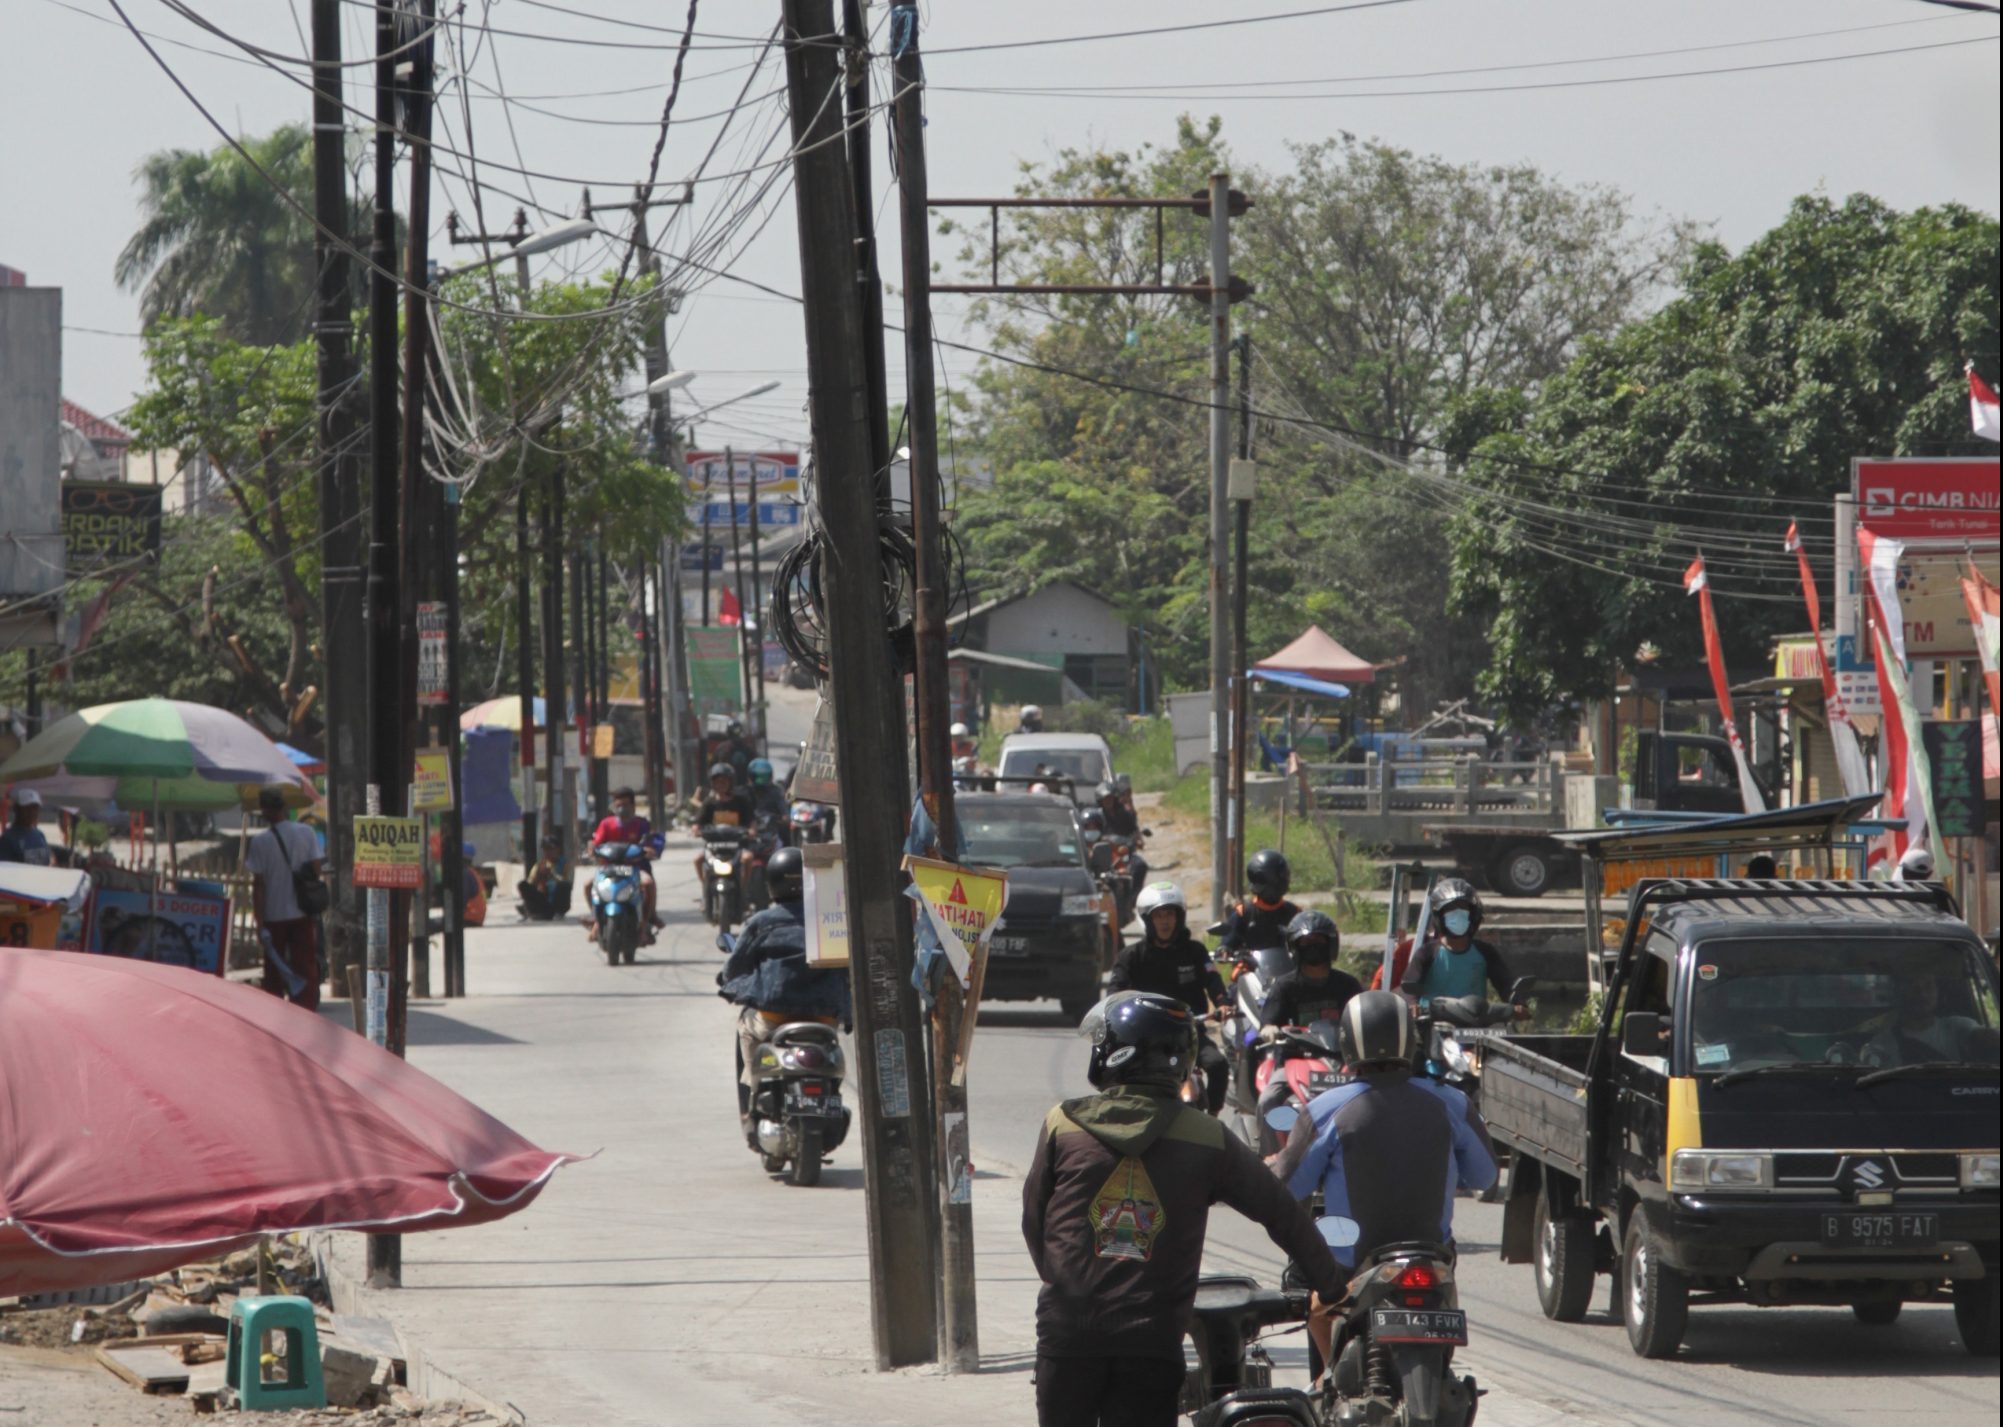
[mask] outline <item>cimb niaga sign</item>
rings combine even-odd
[[[1857,519],[1877,535],[1909,542],[1996,543],[2003,514],[2003,502],[1999,502],[1999,460],[1984,458],[1859,458],[1853,461],[1853,490]]]

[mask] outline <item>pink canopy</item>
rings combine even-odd
[[[1351,653],[1316,624],[1280,650],[1253,666],[1254,670],[1297,673],[1325,681],[1343,683],[1372,682],[1375,676],[1375,666]]]
[[[250,986],[178,968],[99,955],[0,949],[0,1297],[124,1281],[229,1250],[267,1233],[319,1227],[409,1232],[496,1220],[530,1203],[557,1166],[576,1157],[540,1150],[450,1089],[351,1031]]]

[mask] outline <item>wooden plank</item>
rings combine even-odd
[[[187,1390],[190,1370],[174,1356],[160,1348],[99,1345],[94,1352],[101,1363],[130,1384],[149,1394],[178,1393]]]

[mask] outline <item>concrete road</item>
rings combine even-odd
[[[1462,1360],[1481,1383],[1506,1394],[1514,1416],[1538,1407],[1600,1423],[1658,1427],[1857,1423],[1989,1424],[1998,1420],[1999,1382],[1993,1360],[1979,1362],[1964,1353],[1949,1308],[1909,1308],[1891,1328],[1865,1328],[1845,1309],[1695,1309],[1682,1355],[1660,1363],[1635,1357],[1610,1306],[1606,1278],[1588,1322],[1569,1326],[1545,1320],[1538,1306],[1528,1265],[1503,1265],[1496,1256],[1502,1208],[1462,1199],[1456,1211],[1461,1298],[1470,1319],[1471,1344]],[[1052,1100],[1085,1092],[1083,1044],[1052,1006],[990,1008],[983,1013],[969,1076],[973,1138],[984,1166],[1023,1164]],[[1241,1264],[1274,1281],[1282,1263],[1260,1230],[1226,1210],[1211,1219],[1212,1265]]]

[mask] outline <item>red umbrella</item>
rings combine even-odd
[[[577,1157],[542,1151],[428,1075],[333,1023],[252,987],[170,966],[93,955],[0,949],[0,1297],[135,1279],[253,1242],[261,1234],[316,1228],[409,1232],[496,1220],[528,1204],[558,1166]]]

